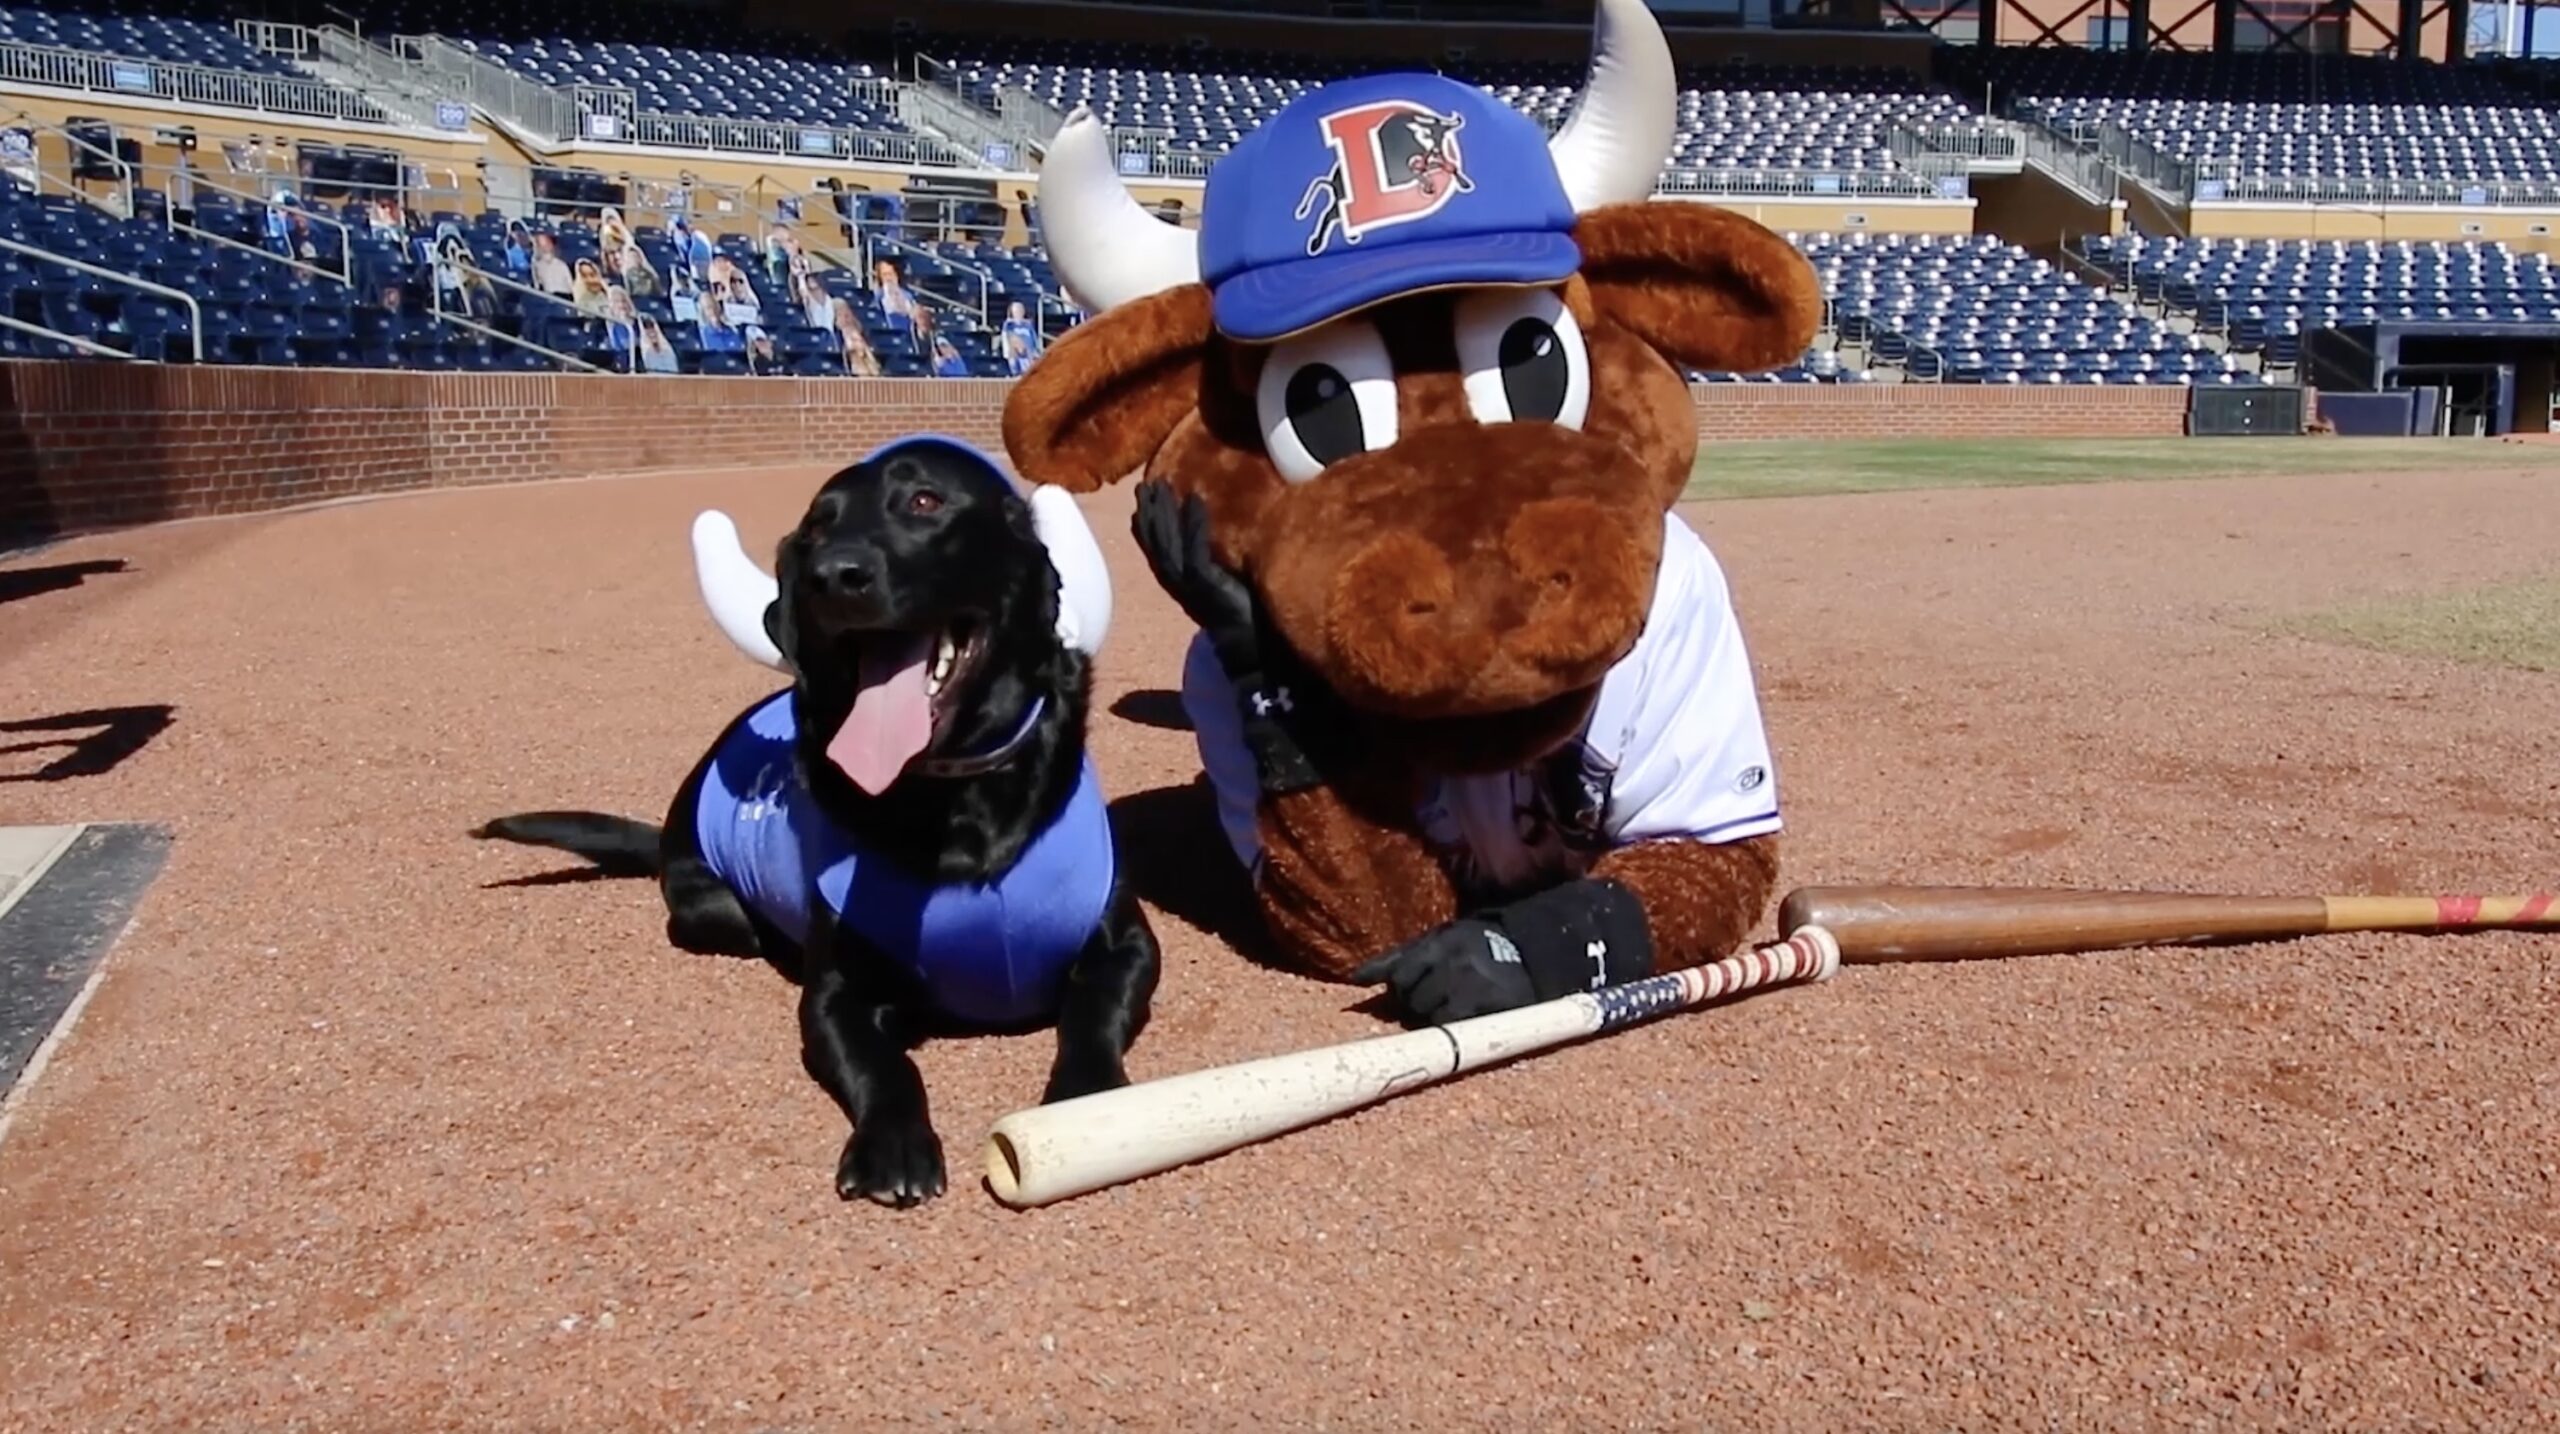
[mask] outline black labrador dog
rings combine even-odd
[[[1091,661],[1058,637],[1059,581],[1024,499],[982,454],[946,439],[896,442],[829,478],[780,547],[766,627],[796,680],[735,718],[681,784],[662,827],[594,812],[546,811],[496,818],[472,834],[571,851],[614,873],[659,878],[673,945],[698,953],[764,957],[799,977],[803,1062],[852,1123],[835,1175],[839,1195],[910,1207],[946,1190],[946,1164],[911,1048],[934,1030],[1056,1028],[1057,1047],[1043,1103],[1127,1084],[1123,1058],[1147,1021],[1161,966],[1157,939],[1125,880],[1093,764],[1085,749]]]

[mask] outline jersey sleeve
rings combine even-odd
[[[1610,834],[1619,845],[1670,837],[1724,843],[1781,830],[1777,777],[1767,741],[1751,663],[1723,572],[1704,542],[1677,515],[1667,515],[1661,570],[1628,695],[1591,735],[1611,744],[1616,765],[1609,814]]]
[[[1182,677],[1181,700],[1194,732],[1204,770],[1214,791],[1218,821],[1239,862],[1251,873],[1258,874],[1261,853],[1257,817],[1259,781],[1251,753],[1242,735],[1242,717],[1234,691],[1205,635],[1196,634],[1186,654]]]

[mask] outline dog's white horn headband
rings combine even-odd
[[[778,597],[778,583],[744,551],[738,528],[725,512],[713,508],[696,515],[690,535],[700,593],[716,625],[745,655],[766,666],[788,671],[787,665],[764,626],[764,611]],[[1028,494],[1035,526],[1060,580],[1057,631],[1062,642],[1091,656],[1098,655],[1111,619],[1113,596],[1106,562],[1074,498],[1063,489],[1038,484]]]

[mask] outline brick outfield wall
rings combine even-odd
[[[275,510],[322,499],[579,475],[836,460],[910,431],[941,431],[995,448],[1007,380],[903,380],[477,375],[0,361],[0,549],[46,538],[182,517]],[[1799,437],[2179,436],[2185,429],[2186,391],[2172,388],[1714,384],[1692,390],[1705,441]]]

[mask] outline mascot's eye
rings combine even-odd
[[[1369,323],[1351,318],[1327,325],[1274,346],[1264,364],[1257,388],[1257,413],[1268,454],[1283,478],[1292,483],[1307,481],[1337,461],[1393,445],[1398,434],[1394,373],[1383,341]]]
[[[1470,295],[1456,307],[1455,342],[1469,408],[1480,422],[1544,421],[1579,430],[1587,413],[1589,401],[1589,359],[1581,332],[1559,289],[1489,290]]]

